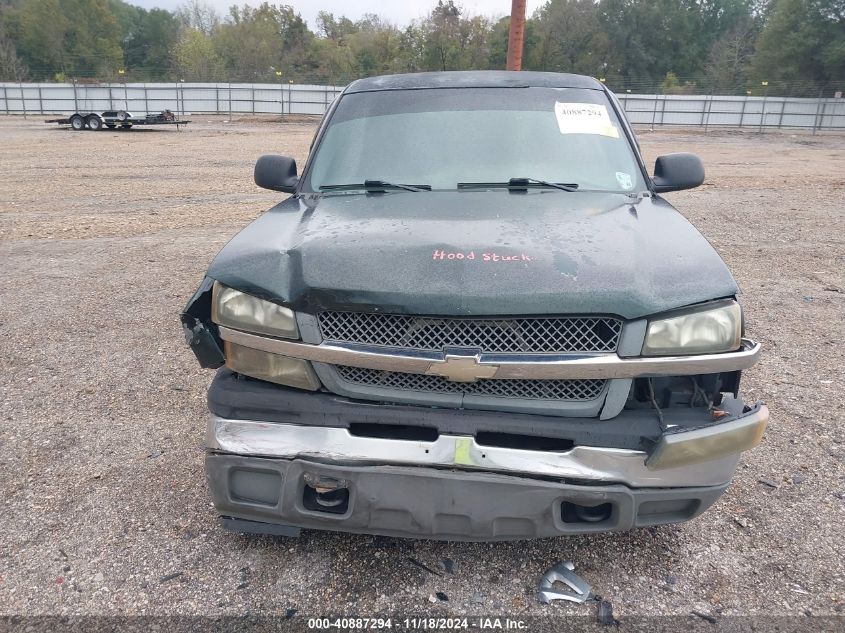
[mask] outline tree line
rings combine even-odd
[[[188,0],[174,12],[141,8],[120,0],[0,0],[0,81],[118,80],[139,81],[204,81],[344,83],[358,77],[401,72],[505,68],[510,19],[468,14],[452,0],[438,0],[426,17],[401,27],[371,13],[356,20],[320,11],[313,31],[291,6],[265,2],[256,7],[233,5],[223,17],[202,0]],[[845,0],[549,0],[526,20],[523,69],[579,73],[599,77],[615,90],[737,94],[816,94],[819,89],[842,89],[845,82]]]

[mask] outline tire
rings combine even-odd
[[[72,129],[76,131],[80,131],[84,129],[86,124],[85,120],[82,116],[78,114],[74,114],[70,119],[70,124]]]
[[[102,129],[103,125],[103,121],[99,116],[95,115],[89,115],[86,120],[86,122],[89,128],[94,131],[98,131]]]
[[[127,122],[122,123],[121,126],[124,129],[129,129],[133,126],[132,122],[127,121]]]
[[[124,111],[118,111],[117,115],[117,119],[120,121],[126,121],[128,117],[128,113]]]
[[[114,123],[107,123],[105,124],[107,128],[112,129],[116,128],[116,124]]]

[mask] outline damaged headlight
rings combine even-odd
[[[313,391],[320,388],[320,383],[310,363],[304,360],[266,352],[225,341],[226,366],[235,372],[259,379],[279,384]]]
[[[659,356],[677,354],[687,355],[724,352],[738,350],[741,344],[741,308],[734,300],[713,308],[695,311],[666,318],[650,321],[642,351],[643,356]]]
[[[211,317],[215,324],[255,333],[287,338],[299,338],[298,330],[293,311],[285,307],[241,292],[215,281],[213,288]]]

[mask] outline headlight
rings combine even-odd
[[[225,346],[226,366],[235,372],[259,379],[280,384],[313,391],[319,389],[320,383],[311,366],[307,361],[253,349],[226,341]]]
[[[212,321],[220,325],[260,334],[288,338],[298,338],[298,331],[293,311],[277,304],[246,294],[223,285],[215,281],[213,288],[212,303]]]
[[[724,352],[738,350],[741,344],[741,309],[735,301],[731,302],[716,308],[702,310],[663,319],[650,321],[642,351],[643,356],[657,356],[677,354],[687,355]]]

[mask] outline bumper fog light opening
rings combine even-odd
[[[597,524],[609,520],[612,514],[613,508],[612,503],[605,503],[593,506],[582,505],[570,502],[563,502],[561,505],[561,520],[565,523],[569,524],[576,523],[584,523]]]
[[[311,473],[305,473],[303,478],[304,484],[302,502],[304,507],[308,510],[316,512],[323,512],[335,514],[346,514],[349,504],[349,493],[348,482],[343,479],[337,479]]]

